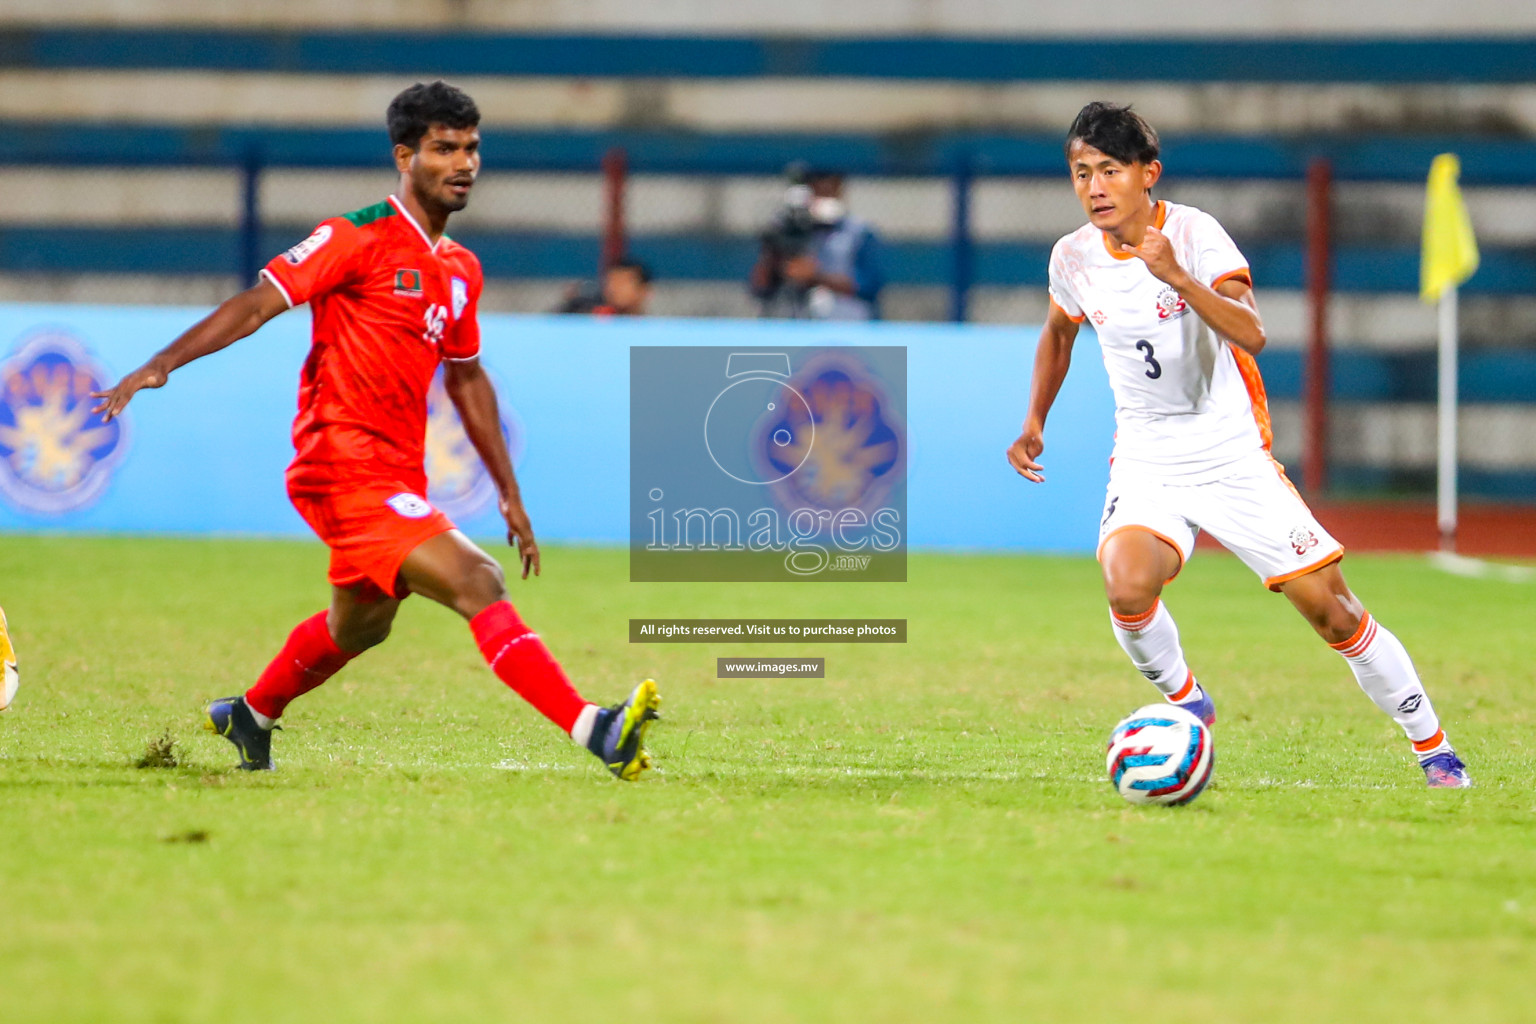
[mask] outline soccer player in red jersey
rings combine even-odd
[[[441,363],[447,392],[496,486],[510,544],[519,549],[523,579],[540,572],[540,555],[503,438],[494,388],[479,361],[480,338],[476,314],[483,281],[477,257],[444,234],[449,215],[465,208],[480,166],[479,112],[469,95],[440,81],[409,87],[392,101],[386,117],[400,180],[396,192],[380,203],[322,222],[308,238],[269,262],[256,285],[230,299],[100,396],[104,420],[119,414],[138,390],[163,386],[172,370],[242,339],[288,308],[308,302],[313,310],[313,344],[302,371],[287,488],[295,508],[330,548],[331,606],[298,625],[278,655],[245,694],[211,702],[207,725],[236,744],[244,770],[271,769],[270,732],[290,701],[326,681],[353,658],[387,638],[401,600],[415,592],[465,616],[480,650],[498,677],[624,779],[633,780],[650,764],[643,737],[660,704],[654,681],[645,680],[620,704],[601,708],[580,697],[537,633],[530,631],[509,602],[502,568],[428,501],[424,457],[428,389]]]

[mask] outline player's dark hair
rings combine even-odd
[[[641,284],[650,284],[653,278],[652,273],[648,265],[642,261],[632,256],[625,256],[616,260],[610,265],[610,269],[621,269],[635,272],[639,279]]]
[[[433,124],[459,130],[477,127],[480,121],[480,113],[474,101],[463,91],[440,80],[430,84],[418,83],[406,89],[396,96],[389,106],[386,117],[391,142],[396,145],[405,145],[414,150],[418,148],[423,137]]]
[[[1149,163],[1158,158],[1160,150],[1157,132],[1128,105],[1121,106],[1096,100],[1084,106],[1070,127],[1065,146],[1069,156],[1072,143],[1079,140],[1122,163]]]

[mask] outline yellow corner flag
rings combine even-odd
[[[1446,153],[1436,156],[1429,171],[1422,241],[1421,272],[1421,300],[1427,303],[1436,303],[1447,285],[1458,286],[1469,278],[1479,266],[1479,255],[1470,219],[1458,185],[1460,163],[1454,154]]]

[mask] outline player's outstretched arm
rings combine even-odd
[[[1021,434],[1008,448],[1007,456],[1010,463],[1019,474],[1034,482],[1044,482],[1043,468],[1036,460],[1043,450],[1043,433],[1045,421],[1069,369],[1072,349],[1079,327],[1062,309],[1053,302],[1039,340],[1030,390],[1030,403]]]
[[[126,375],[110,391],[94,392],[92,396],[103,400],[92,410],[107,421],[120,414],[138,390],[163,386],[171,372],[187,363],[220,350],[252,333],[269,320],[290,307],[278,288],[263,278],[258,284],[226,300],[212,313],[191,327],[140,367]]]
[[[444,380],[445,388],[458,413],[467,435],[497,487],[501,512],[508,525],[508,542],[518,550],[522,561],[522,578],[541,573],[540,555],[529,518],[524,508],[503,434],[494,386],[477,358],[444,361]]]

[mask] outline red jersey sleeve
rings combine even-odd
[[[277,286],[291,307],[302,305],[317,296],[336,289],[349,281],[355,273],[358,255],[364,245],[363,233],[346,218],[332,218],[321,223],[310,236],[271,260],[261,274]]]
[[[480,350],[480,331],[478,323],[478,304],[483,287],[483,277],[477,264],[466,269],[465,276],[455,275],[450,278],[450,298],[453,313],[452,328],[447,334],[442,347],[443,358],[453,360],[466,360],[478,357]]]

